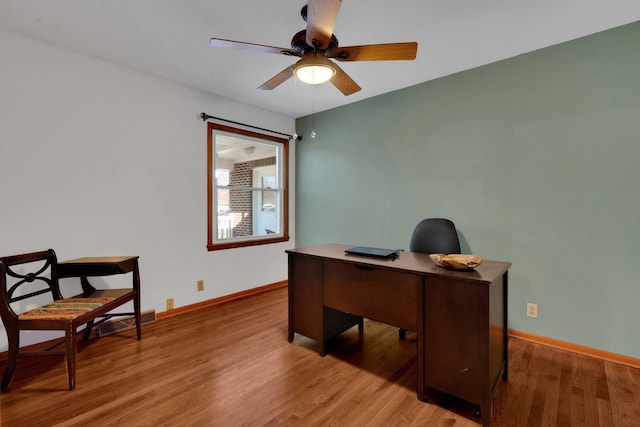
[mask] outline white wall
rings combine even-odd
[[[287,276],[285,249],[293,247],[295,216],[290,212],[291,241],[286,243],[212,252],[206,251],[206,124],[198,117],[201,112],[287,133],[294,133],[294,119],[217,97],[151,76],[66,51],[11,33],[0,31],[0,256],[51,248],[55,249],[60,260],[82,256],[139,255],[142,285],[142,308],[164,311],[166,298],[173,297],[178,307],[284,280]],[[64,280],[62,284],[72,290],[77,289],[77,280]],[[6,337],[3,329],[0,333],[0,351],[6,350]],[[196,292],[196,282],[204,278],[205,292]],[[295,206],[293,181],[291,182],[290,207]],[[27,344],[43,337],[26,336],[22,343]],[[121,282],[112,276],[106,283],[116,287]],[[290,155],[293,175],[295,148],[292,144]]]

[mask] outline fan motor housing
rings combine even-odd
[[[306,43],[306,29],[304,29],[295,34],[292,39],[291,44],[291,48],[299,52],[303,55],[309,52],[314,52],[318,49]],[[336,37],[332,34],[330,42],[328,47],[323,51],[330,51],[338,47],[338,41]]]

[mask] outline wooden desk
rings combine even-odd
[[[140,298],[140,277],[138,263],[138,256],[113,256],[109,257],[85,257],[59,262],[57,265],[58,278],[80,277],[84,297],[90,295],[95,297],[106,296],[111,296],[109,290],[97,290],[88,282],[88,277],[108,276],[118,274],[126,274],[132,272],[132,287],[134,292],[132,297],[134,308],[133,316],[136,316],[136,329],[138,341],[141,339]]]
[[[484,426],[490,426],[492,394],[500,377],[506,381],[508,374],[507,323],[507,296],[509,263],[486,260],[473,271],[451,271],[437,266],[426,254],[402,252],[394,260],[348,255],[343,251],[353,246],[329,244],[307,248],[287,250],[289,261],[289,342],[293,341],[296,332],[318,341],[320,355],[325,355],[328,340],[355,325],[362,327],[362,318],[366,317],[404,329],[417,331],[417,395],[420,400],[427,399],[427,388],[433,388],[479,405]]]

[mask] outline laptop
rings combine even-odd
[[[347,254],[373,257],[384,258],[393,258],[397,257],[399,252],[403,250],[399,249],[387,249],[359,246],[344,250]]]

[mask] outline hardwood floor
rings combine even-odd
[[[63,358],[23,358],[19,362],[11,389],[0,395],[0,417],[4,426],[298,426],[478,426],[480,421],[474,405],[435,392],[428,403],[416,399],[416,368],[415,339],[409,333],[406,342],[398,339],[397,328],[367,320],[362,337],[354,327],[336,339],[328,356],[322,358],[314,351],[315,343],[297,334],[293,344],[287,341],[287,294],[284,288],[255,296],[166,318],[144,327],[142,341],[136,341],[132,330],[80,344],[76,391],[68,391]],[[640,426],[640,370],[511,338],[509,382],[498,384],[493,405],[493,426]]]

